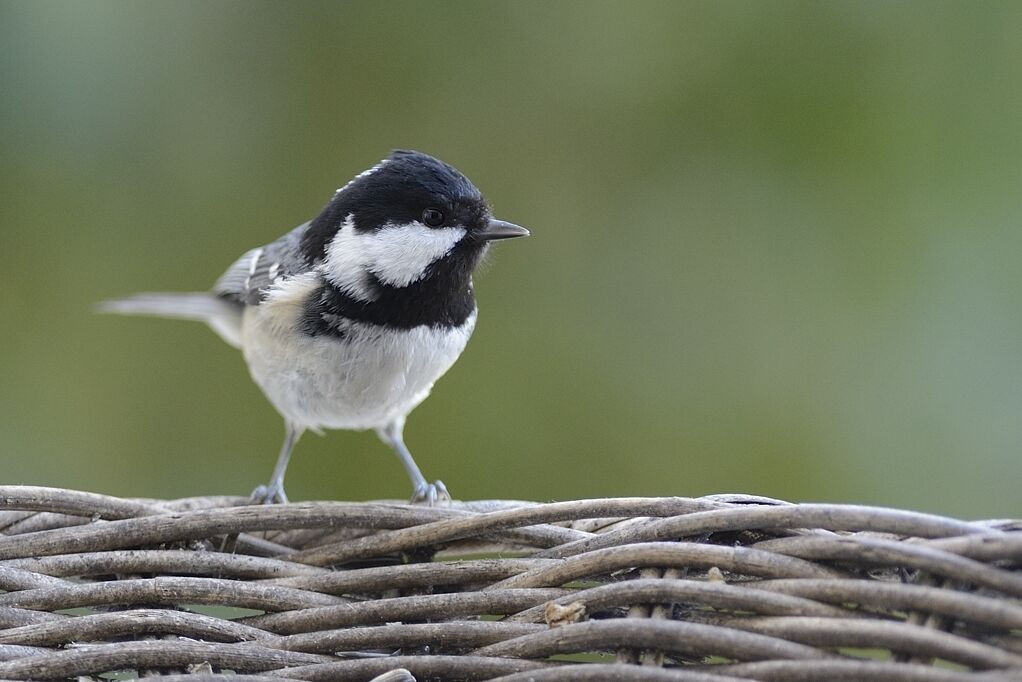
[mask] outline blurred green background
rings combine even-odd
[[[428,477],[442,477],[457,497],[559,499],[587,496],[749,492],[788,499],[877,503],[972,517],[1022,516],[1022,4],[1014,2],[90,2],[0,2],[0,320],[0,480],[141,496],[244,494],[268,478],[283,434],[281,420],[250,381],[240,355],[200,324],[95,315],[94,301],[138,291],[206,289],[237,256],[315,215],[336,188],[398,146],[426,150],[456,165],[483,189],[500,217],[531,227],[532,239],[499,245],[476,280],[481,320],[466,353],[409,421],[406,438]],[[371,433],[335,432],[301,441],[287,479],[292,500],[404,497],[409,489],[396,460]]]

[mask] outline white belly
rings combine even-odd
[[[312,429],[365,429],[382,427],[406,415],[428,395],[435,381],[447,371],[462,352],[473,329],[476,316],[475,311],[462,327],[455,329],[438,329],[422,326],[406,330],[391,330],[354,322],[343,339],[332,336],[310,336],[294,330],[301,312],[297,297],[279,295],[245,311],[242,326],[242,349],[253,378],[279,412],[297,426]]]

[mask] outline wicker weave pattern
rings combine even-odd
[[[120,671],[188,679],[233,670],[249,679],[389,680],[432,679],[457,680],[802,680],[1022,680],[1022,522],[967,522],[909,511],[844,505],[795,505],[744,496],[598,499],[545,504],[497,501],[429,508],[392,503],[308,503],[251,507],[242,498],[198,498],[168,502],[119,499],[76,491],[0,485],[0,679],[68,679]]]

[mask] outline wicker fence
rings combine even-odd
[[[587,680],[736,682],[742,680],[1022,680],[1022,523],[1015,521],[968,522],[901,510],[844,505],[792,504],[744,496],[600,499],[543,504],[495,501],[436,508],[389,503],[324,502],[252,507],[242,498],[199,498],[173,501],[131,500],[50,488],[0,487],[0,679],[80,679],[114,672],[190,680],[230,671],[251,680]]]

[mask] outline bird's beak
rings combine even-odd
[[[491,218],[488,223],[478,234],[479,238],[488,241],[506,239],[520,237],[529,236],[530,232],[525,228],[515,224],[508,222]]]

